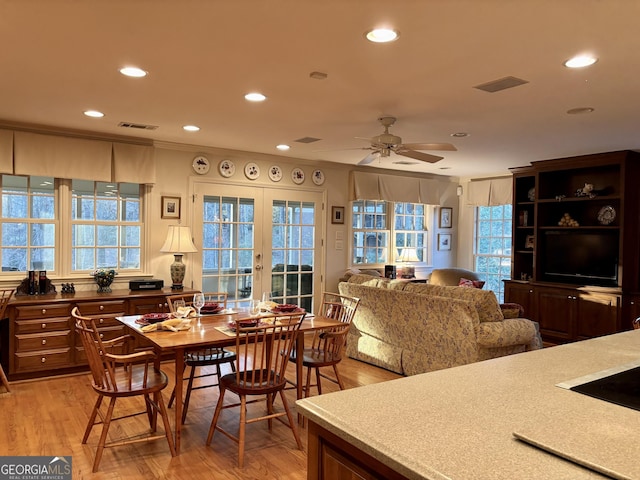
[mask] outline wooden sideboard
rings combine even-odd
[[[71,312],[74,307],[78,307],[82,315],[96,318],[103,339],[110,339],[125,334],[125,327],[114,317],[125,315],[130,315],[168,311],[166,296],[176,293],[169,288],[143,291],[115,290],[109,293],[85,292],[78,292],[74,294],[28,295],[14,297],[7,308],[7,319],[2,326],[0,334],[2,365],[11,380],[15,380],[70,373],[86,369],[86,361],[80,339],[76,336]],[[143,348],[148,347],[138,343],[134,348]],[[180,293],[191,293],[191,290],[184,290]]]

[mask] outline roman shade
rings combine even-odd
[[[155,170],[154,149],[152,145],[138,144],[88,138],[84,138],[27,131],[16,131],[0,129],[0,173],[8,173],[18,175],[33,175],[107,182],[123,182],[143,184],[155,184]]]
[[[446,187],[441,181],[433,179],[426,179],[414,177],[398,176],[352,171],[350,178],[350,200],[382,200],[396,202],[419,203],[431,205],[440,205],[440,195]]]
[[[512,176],[501,177],[473,180],[468,184],[467,205],[474,206],[491,206],[512,204]]]

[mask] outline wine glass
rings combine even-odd
[[[256,299],[251,299],[250,301],[249,308],[249,312],[251,317],[257,317],[260,313],[261,308],[261,304],[260,300]]]
[[[193,306],[196,310],[197,312],[197,316],[200,317],[200,312],[205,303],[205,297],[203,293],[195,293],[193,297]]]

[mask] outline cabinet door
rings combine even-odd
[[[537,321],[537,314],[535,306],[535,302],[534,289],[532,285],[513,282],[505,282],[505,303],[516,303],[521,305],[524,309],[524,318],[531,319],[529,320]]]
[[[633,324],[635,320],[640,317],[640,295],[636,294],[632,294],[628,295],[623,295],[623,304],[621,320],[621,330],[629,330],[635,327]]]
[[[577,295],[577,310],[576,314],[577,334],[580,339],[606,335],[615,333],[620,330],[620,297],[616,295],[602,294],[598,293],[584,292]]]
[[[575,320],[577,301],[577,296],[574,290],[558,288],[536,287],[535,292],[537,312],[537,320],[540,325],[540,330],[542,335],[545,340],[565,342],[575,340]]]
[[[163,294],[162,296],[146,297],[131,299],[129,301],[128,315],[142,315],[148,313],[153,313],[168,312],[168,306],[166,300],[166,298]]]

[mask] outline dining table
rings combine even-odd
[[[174,374],[176,399],[183,399],[183,379],[185,367],[184,358],[185,352],[206,347],[225,347],[234,346],[236,342],[236,334],[229,328],[229,323],[241,319],[250,317],[249,312],[237,311],[233,311],[220,314],[204,314],[191,318],[191,327],[187,330],[158,330],[147,332],[143,331],[140,321],[143,315],[132,315],[116,317],[119,321],[129,328],[133,335],[143,338],[152,345],[156,355],[156,368],[159,369],[161,359],[170,356],[174,357],[175,365],[175,370]],[[305,333],[329,329],[343,324],[337,320],[320,316],[306,315],[301,324],[299,332],[296,338],[296,351],[300,352],[304,349]],[[182,415],[183,401],[175,401],[175,431],[174,436],[176,453],[180,453],[180,440],[182,424]],[[295,355],[296,383],[296,398],[300,399],[303,395],[303,360],[302,355]],[[277,315],[270,313],[263,316],[273,317]]]

